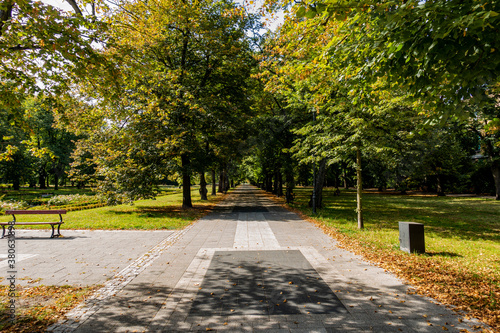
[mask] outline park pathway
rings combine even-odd
[[[138,260],[136,266],[109,282],[105,295],[91,300],[71,313],[67,321],[51,327],[52,332],[171,332],[210,331],[243,332],[432,332],[470,330],[477,322],[463,319],[452,311],[426,297],[407,294],[408,286],[382,269],[371,265],[351,253],[336,247],[336,243],[315,226],[281,207],[256,188],[249,185],[241,185],[234,191],[210,214],[179,233],[176,240],[161,244]]]

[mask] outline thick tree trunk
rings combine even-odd
[[[224,170],[224,192],[227,193],[227,192],[230,188],[230,183],[228,174],[226,170]]]
[[[13,182],[13,190],[17,190],[16,191],[20,190],[20,178],[17,174],[15,177],[14,175]]]
[[[212,169],[212,191],[211,195],[216,196],[216,173],[215,169]]]
[[[191,208],[193,207],[191,198],[190,179],[190,172],[189,168],[190,166],[190,162],[189,157],[185,155],[181,155],[182,170],[183,194],[183,200],[182,207],[185,208]]]
[[[218,191],[220,193],[224,193],[224,173],[223,169],[221,169],[219,174],[219,178]]]
[[[493,161],[491,168],[494,180],[496,191],[496,200],[500,200],[500,161],[496,160],[497,161]]]
[[[357,152],[356,150],[357,155],[356,160],[357,184],[356,186],[357,190],[357,210],[356,208],[357,213],[358,229],[363,229],[364,227],[363,217],[362,210],[362,177],[361,156],[361,151],[360,147],[357,147]]]
[[[273,190],[273,179],[272,174],[267,174],[266,177],[266,191],[268,192],[272,192]]]
[[[326,159],[324,159],[320,161],[318,170],[314,184],[315,209],[316,208],[322,208],[322,192],[325,180],[326,170]],[[309,202],[309,207],[313,207],[313,197],[311,194],[311,198]]]
[[[41,171],[39,174],[38,181],[39,179],[39,188],[41,189],[45,189],[47,188],[46,183],[46,175],[44,171]]]
[[[199,191],[201,200],[208,200],[207,193],[208,193],[206,180],[205,179],[205,174],[204,172],[200,172],[200,187]]]

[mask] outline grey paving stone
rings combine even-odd
[[[194,224],[163,249],[150,265],[121,285],[119,280],[109,291],[117,290],[117,295],[93,304],[92,315],[82,323],[76,331],[85,332],[95,329],[104,329],[112,332],[127,327],[155,332],[195,331],[248,332],[436,332],[444,326],[451,331],[469,328],[473,321],[458,322],[459,317],[443,306],[432,303],[430,299],[406,294],[408,286],[382,269],[368,264],[355,255],[336,246],[336,242],[314,226],[276,204],[261,192],[249,186],[241,186],[236,190],[211,213]],[[120,244],[103,242],[100,233],[89,233],[82,240],[95,244],[90,251],[75,252],[71,261],[58,256],[25,259],[25,263],[40,267],[40,271],[71,282],[82,281],[90,283],[102,274],[107,278],[137,260],[145,251],[164,239],[166,235],[156,238],[139,238],[150,242],[145,248],[141,242],[120,239]],[[58,262],[57,271],[48,268],[51,262]],[[68,244],[75,244],[78,239],[76,235]],[[131,244],[134,251],[121,248]]]

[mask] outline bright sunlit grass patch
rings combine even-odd
[[[64,223],[61,227],[61,232],[64,236],[64,230],[71,229],[112,229],[116,230],[135,229],[153,230],[154,229],[179,229],[188,225],[208,212],[222,199],[223,195],[209,196],[209,201],[201,201],[196,189],[192,189],[192,197],[194,208],[188,209],[181,208],[182,204],[182,193],[178,192],[158,197],[153,200],[141,200],[136,202],[132,205],[126,204],[115,206],[109,206],[86,210],[78,211],[72,211],[63,216]],[[24,215],[17,217],[18,221],[58,221],[58,215]],[[12,216],[0,216],[0,221],[10,221]],[[31,229],[49,228],[51,227],[45,226],[30,226]],[[25,228],[25,226],[18,226],[15,228]]]

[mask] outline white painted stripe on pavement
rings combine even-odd
[[[39,254],[16,254],[15,257],[15,262],[16,264],[20,261],[25,260],[36,256]],[[0,269],[3,268],[8,267],[9,263],[8,262],[8,255],[6,254],[0,254]],[[17,266],[19,267],[20,266],[16,265]]]
[[[268,222],[246,221],[238,221],[233,246],[234,249],[264,249],[271,250],[279,248],[279,244]]]

